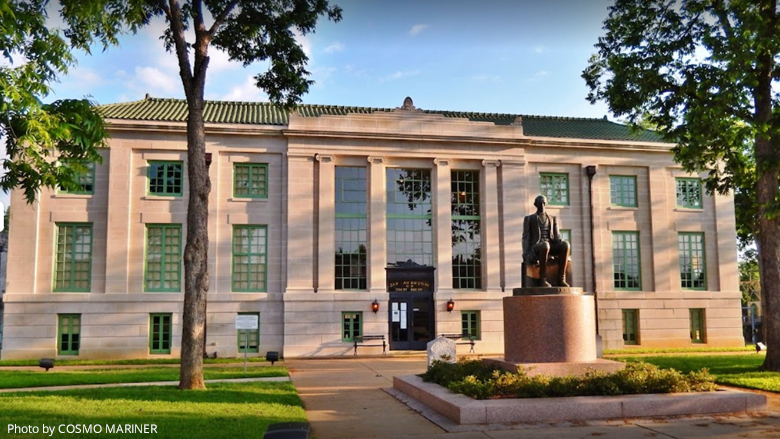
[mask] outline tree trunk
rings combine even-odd
[[[205,388],[203,377],[203,356],[205,341],[206,307],[206,297],[209,286],[208,259],[208,199],[210,191],[210,181],[205,160],[205,131],[203,115],[203,95],[196,92],[188,96],[188,108],[189,112],[187,125],[189,198],[188,203],[186,244],[184,254],[184,274],[185,284],[180,381],[179,389],[196,389]]]

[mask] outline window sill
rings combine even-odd
[[[676,212],[703,212],[703,208],[701,207],[696,208],[692,207],[684,207],[678,206],[673,210]]]
[[[51,196],[52,199],[56,199],[60,198],[65,199],[89,199],[93,198],[94,194],[88,194],[62,193],[58,193]]]
[[[185,198],[184,197],[180,195],[176,196],[163,196],[148,195],[141,197],[142,200],[163,201],[173,201],[182,200]]]
[[[228,199],[228,201],[233,202],[267,202],[269,198],[240,198],[232,197]]]
[[[616,206],[612,205],[608,207],[607,206],[607,210],[626,211],[638,211],[639,209],[638,207],[620,206]]]

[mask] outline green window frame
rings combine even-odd
[[[570,256],[572,255],[574,251],[573,244],[571,240],[571,229],[561,229],[559,230],[561,237],[561,239],[570,243]]]
[[[461,333],[463,339],[479,340],[481,336],[480,326],[481,322],[480,315],[480,311],[461,311],[461,317],[462,329]]]
[[[682,232],[678,234],[679,254],[679,260],[681,288],[688,290],[703,290],[707,289],[706,272],[705,238],[703,232]]]
[[[234,176],[233,195],[237,198],[257,198],[264,199],[268,197],[268,164],[264,163],[234,163]]]
[[[183,165],[182,161],[148,161],[148,194],[154,196],[182,196],[183,192]]]
[[[149,346],[151,354],[171,354],[172,334],[172,314],[168,313],[156,313],[154,314],[150,314],[150,344]]]
[[[232,250],[232,265],[231,286],[233,292],[267,292],[267,225],[234,225],[233,229]]]
[[[84,172],[79,173],[77,177],[77,182],[78,188],[69,190],[68,188],[59,187],[58,192],[63,194],[67,194],[90,195],[94,194],[95,178],[95,163],[91,162],[81,162],[77,164],[85,168]]]
[[[433,246],[431,176],[431,169],[391,168],[386,168],[386,175],[387,225],[386,229],[387,257],[387,266],[397,266],[410,261],[422,266],[433,266]]]
[[[641,278],[641,266],[640,249],[639,232],[629,231],[622,232],[613,232],[612,241],[614,289],[619,290],[631,290],[636,291],[641,290],[642,285]]]
[[[569,189],[569,175],[566,173],[540,173],[540,193],[546,197],[548,205],[556,205],[567,206],[570,204]]]
[[[637,207],[637,181],[636,176],[610,175],[610,203],[612,206],[627,207]]]
[[[341,312],[342,330],[342,342],[354,342],[356,337],[360,337],[363,333],[362,329],[363,317],[363,312],[348,311],[348,312]]]
[[[144,283],[146,292],[181,292],[181,259],[182,228],[180,224],[147,224],[146,237],[145,278]]]
[[[54,280],[53,291],[58,292],[90,292],[91,284],[93,228],[91,223],[56,223],[56,243],[54,265]]]
[[[691,342],[695,344],[701,344],[706,343],[705,309],[690,309],[690,334]]]
[[[80,341],[81,314],[58,314],[58,355],[79,355]]]
[[[367,290],[367,180],[366,167],[346,167],[336,166],[335,172],[335,290]]]
[[[696,178],[676,178],[676,203],[677,207],[693,209],[702,209],[702,184],[700,179]]]
[[[636,309],[623,309],[622,312],[623,334],[624,345],[639,345],[639,311]]]
[[[260,313],[250,312],[241,312],[237,315],[245,315],[256,316],[258,321],[258,329],[248,330],[237,330],[237,347],[239,353],[259,353],[259,338],[260,332],[259,327],[260,317]],[[245,343],[245,338],[247,339],[248,343]]]
[[[480,190],[480,171],[454,170],[451,173],[451,204],[452,226],[452,284],[454,289],[482,289],[481,239]]]

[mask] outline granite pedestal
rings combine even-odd
[[[562,287],[536,287],[513,289],[513,297],[504,297],[504,359],[486,359],[486,361],[514,372],[519,364],[527,369],[530,374],[546,374],[563,376],[584,374],[589,368],[613,372],[624,368],[624,363],[598,359],[596,353],[596,339],[594,298],[592,294],[583,292],[582,288]]]

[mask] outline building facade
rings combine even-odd
[[[408,98],[402,107],[391,109],[304,105],[291,115],[261,103],[208,102],[206,109],[207,147],[212,188],[209,201],[209,289],[207,311],[207,353],[228,356],[279,351],[286,356],[352,355],[354,337],[383,334],[391,352],[425,349],[425,342],[440,334],[457,334],[476,340],[475,354],[500,354],[503,350],[502,299],[521,285],[523,216],[534,212],[533,200],[540,192],[549,198],[548,212],[557,216],[572,247],[572,285],[596,294],[598,329],[605,348],[743,345],[733,197],[705,195],[699,175],[689,175],[674,163],[669,145],[648,132],[636,133],[606,119],[581,119],[418,110]],[[36,203],[27,205],[19,192],[13,192],[2,353],[3,359],[54,357],[104,358],[175,357],[180,353],[183,294],[183,256],[188,190],[184,100],[150,99],[102,107],[112,135],[101,164],[91,167],[79,192],[43,191]],[[258,315],[259,330],[236,331],[237,315]],[[359,353],[381,353],[381,347],[366,346]]]

